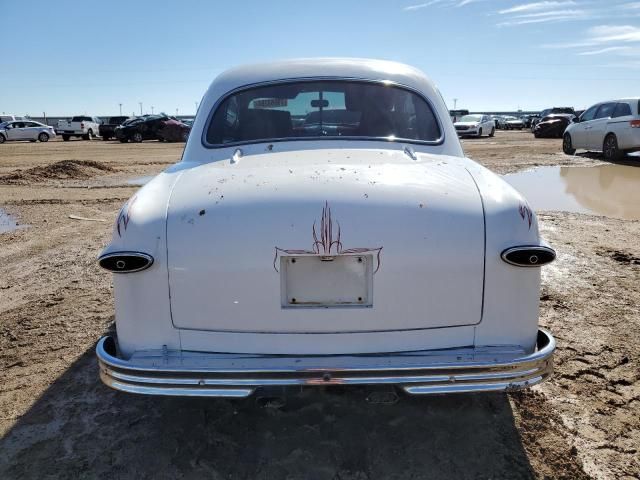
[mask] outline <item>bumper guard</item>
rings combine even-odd
[[[219,397],[246,397],[263,387],[286,386],[359,385],[394,385],[414,395],[516,390],[540,383],[552,374],[553,368],[553,356],[556,346],[554,338],[545,330],[539,329],[536,350],[525,356],[520,348],[490,347],[383,354],[312,356],[235,354],[227,354],[164,350],[138,351],[128,360],[118,359],[115,339],[103,336],[96,347],[101,379],[107,385],[114,389],[132,393],[175,396]]]

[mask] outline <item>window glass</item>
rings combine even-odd
[[[616,106],[614,113],[611,118],[615,118],[619,117],[632,115],[631,109],[629,105],[626,103],[618,103]]]
[[[601,105],[597,112],[595,116],[596,119],[606,118],[610,118],[612,116],[615,109],[616,105],[615,103],[606,103],[602,105]]]
[[[266,141],[272,139],[288,139],[352,137],[389,137],[408,140],[435,141],[442,136],[432,108],[419,95],[398,87],[365,82],[337,81],[293,82],[248,89],[229,96],[219,105],[212,118],[206,136],[207,143],[218,145],[237,142],[256,141]]]
[[[599,106],[597,105],[588,109],[584,112],[580,118],[582,122],[587,121],[593,120],[595,116],[595,114]]]

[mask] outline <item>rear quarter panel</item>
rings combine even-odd
[[[480,165],[472,164],[468,169],[475,179],[483,200],[486,239],[484,299],[482,320],[475,330],[475,346],[504,345],[519,345],[529,353],[535,348],[538,326],[540,279],[540,268],[526,268],[509,265],[501,259],[501,253],[507,248],[520,245],[538,245],[540,241],[536,216],[524,198],[501,178]]]
[[[167,278],[166,215],[168,200],[173,185],[180,175],[179,169],[172,167],[167,172],[163,172],[142,188],[121,208],[114,225],[112,240],[101,255],[116,252],[130,251],[146,253],[155,258],[152,266],[140,272],[121,274],[113,274],[117,333],[119,346],[123,357],[128,358],[135,350],[160,349],[165,346],[169,349],[180,349],[179,335],[172,325],[169,299],[170,295]]]

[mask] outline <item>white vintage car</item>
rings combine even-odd
[[[413,394],[510,390],[536,384],[551,375],[555,342],[549,332],[538,328],[540,266],[553,261],[556,253],[540,239],[535,215],[524,199],[502,179],[465,157],[441,94],[423,73],[409,66],[387,61],[348,59],[307,59],[240,67],[221,74],[205,94],[181,161],[153,179],[125,204],[117,218],[112,240],[99,257],[100,266],[114,273],[117,338],[103,337],[96,346],[101,378],[108,386],[128,392],[163,395],[243,397],[270,387],[317,385],[389,385]]]

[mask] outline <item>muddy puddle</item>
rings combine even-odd
[[[10,215],[0,208],[0,234],[10,232],[18,229],[19,226],[16,220]]]
[[[504,179],[524,195],[535,210],[551,210],[593,214],[629,220],[640,220],[640,162],[638,167],[632,166],[610,164],[588,167],[541,167],[536,169],[505,175]]]

